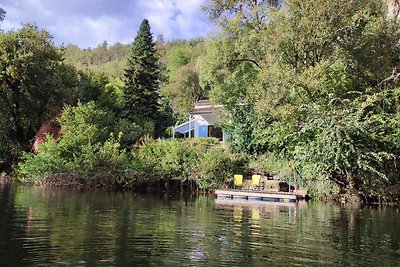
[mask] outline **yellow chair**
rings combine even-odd
[[[241,175],[235,174],[234,177],[234,186],[241,187],[243,186],[243,175]]]
[[[260,180],[261,176],[262,175],[252,175],[252,179],[251,186],[254,187],[258,187],[259,185]]]

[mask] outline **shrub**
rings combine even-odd
[[[97,108],[92,101],[87,104],[83,104],[79,103],[76,107],[66,107],[59,121],[61,125],[62,136],[57,144],[51,136],[47,136],[46,141],[39,145],[38,154],[34,155],[29,153],[24,154],[16,172],[17,176],[22,182],[37,183],[49,182],[47,179],[63,174],[80,182],[84,181],[96,184],[113,183],[119,182],[125,180],[124,172],[129,163],[129,158],[124,149],[121,149],[120,140],[122,133],[116,141],[109,125],[113,125],[114,119],[113,114]]]
[[[160,140],[146,139],[143,143],[133,155],[137,175],[148,181],[163,181],[167,182],[175,180],[187,186],[194,186],[200,189],[211,189],[225,184],[232,175],[235,164],[228,151],[221,147],[217,139],[190,139]]]
[[[226,150],[220,147],[212,147],[206,151],[199,160],[196,166],[196,172],[194,172],[194,179],[198,187],[202,189],[206,189],[219,187],[225,185],[231,181],[229,177],[233,177],[233,171],[235,166],[234,162]]]
[[[114,135],[119,137],[120,143],[122,148],[129,148],[134,144],[143,136],[149,134],[149,132],[145,129],[139,125],[130,121],[125,119],[121,119],[118,123],[117,127],[114,131]]]
[[[39,146],[37,155],[28,153],[24,154],[16,172],[20,181],[28,183],[58,183],[67,184],[72,183],[107,186],[115,186],[130,187],[145,183],[149,184],[178,182],[183,186],[207,190],[226,184],[232,175],[236,160],[226,149],[221,146],[217,139],[184,139],[156,140],[149,138],[144,139],[140,145],[132,146],[146,131],[152,131],[155,125],[151,122],[142,121],[141,125],[147,126],[143,130],[135,123],[125,120],[120,121],[116,128],[110,127],[115,120],[113,113],[97,108],[93,101],[86,104],[79,103],[76,107],[66,107],[60,120],[62,136],[57,142],[48,134],[46,141]],[[127,147],[132,148],[130,153],[125,152]],[[118,138],[113,137],[118,133]]]
[[[40,153],[37,155],[30,153],[23,153],[21,160],[16,170],[16,174],[20,181],[24,183],[40,183],[44,182],[46,176],[51,173],[57,172],[61,172],[66,171],[65,167],[66,163],[63,159],[61,155],[61,151],[58,147],[54,140],[49,136],[47,136],[47,141],[39,145],[40,149]]]

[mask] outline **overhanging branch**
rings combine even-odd
[[[242,62],[248,62],[252,63],[258,67],[260,70],[261,68],[261,67],[258,63],[257,61],[251,59],[247,59],[246,58],[242,59],[235,59],[228,62],[228,66],[231,66],[235,64],[235,63]]]

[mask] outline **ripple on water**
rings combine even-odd
[[[112,265],[125,266],[199,266],[301,266],[334,266],[338,265],[369,266],[396,266],[400,253],[400,230],[397,226],[400,216],[396,209],[382,211],[378,209],[351,209],[322,204],[311,204],[303,206],[281,206],[277,203],[260,205],[253,203],[247,206],[237,205],[215,205],[213,198],[203,197],[191,200],[171,200],[152,195],[134,195],[127,193],[110,194],[95,192],[82,192],[64,189],[50,189],[32,188],[24,189],[0,187],[0,210],[4,216],[0,216],[0,259],[6,259],[9,266],[35,265],[40,266],[108,266]]]

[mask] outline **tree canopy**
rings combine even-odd
[[[272,153],[294,164],[296,170],[304,180],[315,188],[316,183],[339,185],[340,190],[352,190],[367,195],[377,194],[376,189],[398,183],[399,172],[396,167],[400,150],[396,140],[397,125],[394,121],[398,113],[397,94],[399,83],[397,78],[400,50],[399,42],[400,38],[398,18],[389,16],[385,1],[347,1],[299,0],[287,1],[278,8],[272,8],[267,2],[257,1],[257,5],[245,5],[243,1],[211,1],[211,8],[223,2],[225,11],[230,12],[221,23],[222,34],[209,44],[208,66],[201,75],[202,81],[214,85],[210,94],[216,102],[223,103],[230,115],[226,128],[231,131],[232,144],[239,149],[257,154]],[[261,9],[263,20],[257,20]],[[243,16],[250,13],[254,16]]]
[[[43,122],[60,111],[65,100],[67,91],[72,94],[74,84],[68,76],[71,71],[67,66],[63,64],[61,51],[53,45],[52,38],[47,31],[39,30],[36,26],[28,24],[16,32],[11,31],[0,35],[0,115],[0,137],[3,149],[8,150],[15,144],[20,145],[23,149],[27,148]]]
[[[209,86],[200,84],[200,78],[201,64],[205,51],[205,42],[203,41],[190,40],[186,42],[173,42],[166,45],[167,49],[165,57],[166,62],[167,80],[163,85],[161,89],[163,96],[169,99],[176,113],[182,120],[186,120],[188,112],[193,108],[195,102],[202,99],[207,99],[210,88]]]
[[[125,92],[124,92],[126,108],[126,114],[128,118],[136,118],[157,120],[159,112],[159,94],[160,68],[151,31],[149,22],[145,19],[141,24],[136,37],[129,49],[127,67],[125,70]]]

